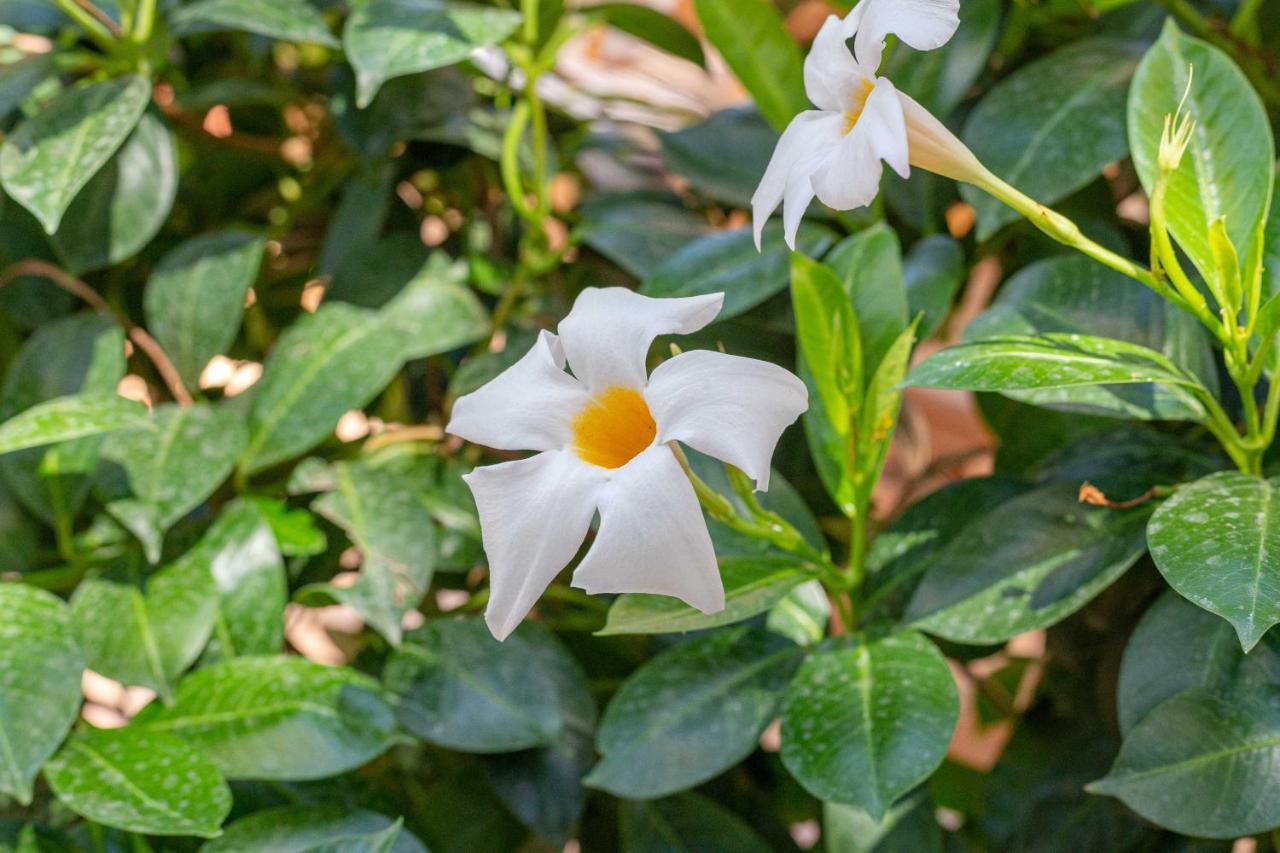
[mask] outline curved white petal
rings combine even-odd
[[[826,205],[838,210],[849,210],[870,204],[878,193],[882,172],[881,159],[905,177],[909,174],[909,150],[902,105],[892,84],[884,78],[878,78],[854,127],[842,142],[838,152],[823,164],[814,175],[812,181],[817,197]]]
[[[710,537],[692,486],[668,446],[655,445],[615,471],[611,481],[599,491],[598,500],[601,519],[596,539],[574,573],[572,583],[590,593],[642,592],[675,596],[703,612],[716,612],[724,608],[724,591]]]
[[[653,371],[645,396],[657,424],[659,442],[678,440],[699,451],[736,466],[755,480],[758,490],[767,490],[772,455],[781,433],[809,407],[805,384],[789,371],[769,362],[710,351],[689,351],[666,361]]]
[[[804,62],[804,78],[807,96],[820,110],[844,112],[849,106],[861,71],[846,42],[857,30],[863,4],[859,4],[850,15],[843,19],[831,14],[820,29]]]
[[[862,0],[858,8],[864,8],[854,41],[854,50],[858,63],[872,72],[880,66],[886,37],[892,33],[915,50],[932,50],[946,43],[953,35],[959,24],[959,0]]]
[[[569,314],[560,324],[558,330],[570,368],[591,393],[615,386],[642,388],[647,380],[646,356],[653,341],[658,335],[691,333],[704,327],[714,319],[723,305],[723,294],[678,298],[650,298],[621,287],[589,288],[582,291]]]
[[[446,431],[473,443],[502,450],[550,450],[565,447],[571,442],[571,419],[588,402],[589,396],[582,384],[564,371],[565,357],[557,336],[543,330],[534,345],[520,360],[479,389],[458,399],[454,404]]]
[[[489,565],[490,597],[484,618],[494,636],[501,641],[513,631],[557,574],[569,563],[583,542],[596,508],[596,496],[605,479],[603,470],[583,463],[569,450],[544,452],[530,458],[478,468],[463,477],[475,497],[482,529],[482,538]]]
[[[801,112],[788,126],[777,145],[761,182],[752,198],[753,222],[756,246],[760,249],[762,231],[769,217],[784,200],[784,222],[787,244],[794,249],[795,237],[801,220],[814,195],[810,179],[826,158],[838,150],[844,119],[841,113],[816,110]]]

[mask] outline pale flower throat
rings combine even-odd
[[[853,129],[864,111],[867,99],[876,86],[870,78],[861,76],[851,97],[851,106],[844,112],[845,124],[843,134],[847,136]]]
[[[596,394],[572,420],[573,447],[578,456],[587,463],[610,469],[621,467],[651,445],[656,435],[656,424],[642,394],[634,389],[614,386]]]

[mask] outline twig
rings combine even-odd
[[[1099,489],[1090,482],[1086,481],[1079,488],[1078,501],[1086,504],[1114,509],[1127,509],[1141,505],[1153,499],[1168,497],[1173,491],[1172,487],[1157,485],[1152,487],[1142,494],[1135,498],[1122,501],[1112,501]]]
[[[194,401],[182,382],[178,371],[163,349],[153,337],[142,328],[133,324],[128,318],[115,312],[92,287],[53,264],[39,259],[28,259],[16,263],[0,271],[0,288],[22,276],[31,275],[45,278],[84,301],[99,314],[110,316],[120,324],[130,339],[151,361],[175,400],[182,406],[190,406]]]
[[[96,20],[115,37],[119,38],[123,36],[123,32],[112,18],[88,0],[75,0],[76,5],[82,9]]]

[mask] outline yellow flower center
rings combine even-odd
[[[851,104],[844,114],[845,120],[844,135],[848,135],[853,129],[865,109],[866,102],[875,85],[869,78],[861,77],[851,98]]]
[[[574,449],[581,459],[591,464],[610,469],[621,467],[652,444],[656,434],[656,424],[642,394],[633,388],[611,387],[594,396],[575,417],[572,424]]]

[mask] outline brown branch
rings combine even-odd
[[[1170,487],[1157,485],[1152,487],[1137,497],[1129,500],[1119,501],[1110,500],[1104,493],[1090,482],[1086,481],[1079,488],[1078,501],[1090,505],[1118,509],[1126,509],[1136,507],[1153,499],[1168,497],[1173,491]]]
[[[112,317],[123,328],[130,339],[151,361],[175,400],[184,407],[193,404],[193,398],[183,384],[178,371],[163,349],[149,333],[112,309],[92,287],[53,264],[39,259],[28,259],[16,263],[0,271],[0,288],[20,277],[28,275],[42,277],[81,299],[99,314]]]
[[[156,98],[155,102],[165,116],[177,124],[199,134],[201,138],[247,151],[267,155],[276,158],[281,158],[281,141],[270,137],[234,131],[227,135],[221,136],[207,132],[200,118],[184,111],[171,102],[166,102]]]
[[[116,22],[108,15],[100,9],[89,0],[75,0],[76,5],[99,22],[117,39],[123,37],[124,33]]]

